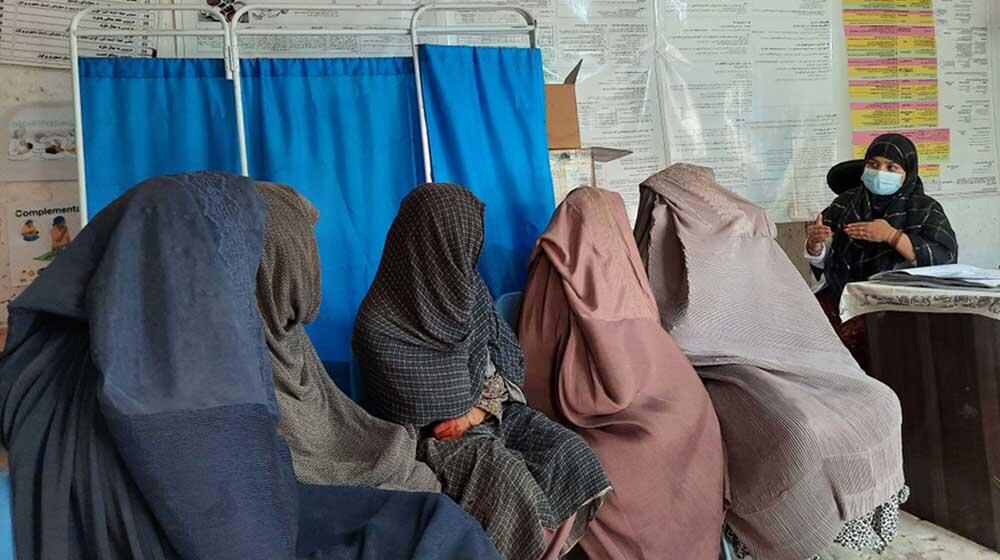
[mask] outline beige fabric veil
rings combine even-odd
[[[579,544],[590,559],[655,560],[674,558],[709,560],[717,559],[723,518],[724,459],[717,418],[702,383],[670,335],[659,325],[657,309],[631,232],[622,199],[618,194],[592,188],[575,189],[559,207],[533,256],[519,320],[519,335],[526,357],[526,394],[530,404],[578,432],[597,452],[615,489]]]
[[[731,505],[726,521],[757,560],[803,560],[830,546],[848,521],[861,518],[893,499],[904,486],[901,452],[901,414],[897,397],[890,389],[866,375],[839,341],[806,284],[775,241],[775,228],[763,210],[717,184],[711,169],[679,163],[649,178],[643,185],[635,233],[660,310],[661,318],[703,378],[717,410],[728,455]]]

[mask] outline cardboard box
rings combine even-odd
[[[549,150],[562,149],[575,149],[581,147],[581,143],[575,86],[578,75],[583,61],[581,60],[566,78],[562,84],[545,84],[546,112],[546,122]]]
[[[550,167],[552,172],[554,197],[556,205],[560,204],[571,191],[581,186],[597,186],[596,163],[604,163],[618,159],[632,153],[631,151],[606,148],[578,148],[563,150],[550,150],[549,155]]]
[[[576,92],[575,87],[583,61],[581,59],[562,84],[545,84],[546,106],[546,120],[550,166],[552,172],[555,200],[558,205],[569,192],[581,186],[597,186],[596,163],[604,163],[616,160],[632,153],[631,151],[611,148],[596,147],[582,148],[581,143]]]

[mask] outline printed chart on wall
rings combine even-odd
[[[630,149],[636,153],[600,167],[598,182],[600,186],[621,192],[633,216],[638,203],[637,183],[665,164],[663,138],[653,82],[655,13],[653,0],[500,0],[492,4],[522,7],[530,11],[539,22],[538,43],[543,52],[547,82],[561,82],[579,61],[584,60],[577,91],[583,145]],[[359,36],[248,36],[240,38],[241,56],[308,56],[312,53],[337,56],[409,56],[409,37]],[[411,12],[371,12],[282,9],[256,10],[238,24],[247,28],[306,28],[320,24],[340,23],[357,28],[380,21],[383,26],[408,28]],[[420,23],[424,26],[447,23],[520,22],[515,15],[494,13],[452,12],[425,16]],[[461,36],[437,36],[433,42],[464,44],[526,46],[526,36]],[[184,41],[184,56],[218,56],[222,46],[215,38],[198,38]],[[184,29],[209,28],[212,22],[197,14],[186,14],[182,19]],[[221,10],[230,12],[244,4],[228,0],[213,1]],[[354,4],[377,5],[382,2],[367,0]]]
[[[91,6],[109,6],[133,4],[158,4],[157,0],[100,1],[96,0],[0,0],[0,63],[6,63],[59,68],[69,68],[68,28],[73,17],[78,11]],[[152,43],[146,38],[106,37],[99,40],[81,42],[81,56],[118,56],[155,55]],[[80,29],[102,29],[106,30],[148,28],[157,28],[158,16],[154,13],[117,12],[109,10],[85,19]]]
[[[80,231],[80,219],[79,208],[75,201],[59,201],[42,204],[36,203],[16,204],[8,207],[7,224],[7,234],[9,254],[10,280],[12,286],[23,286],[31,283],[64,250]]]
[[[632,154],[612,162],[597,165],[597,186],[621,193],[632,219],[638,207],[638,183],[665,165],[664,138],[654,78],[656,2],[652,0],[543,0],[523,1],[501,0],[500,4],[520,6],[530,11],[539,22],[538,44],[542,51],[547,83],[560,83],[582,59],[582,64],[576,87],[582,146],[631,150]],[[449,21],[456,23],[482,23],[489,21],[515,22],[507,15],[465,14],[450,15]],[[498,44],[498,38],[466,36],[452,39],[457,43]],[[525,37],[506,37],[506,43],[524,46]]]
[[[847,39],[849,88],[853,150],[855,157],[863,157],[866,147],[878,134],[891,131],[907,135],[916,143],[921,160],[920,173],[928,193],[940,197],[998,195],[995,113],[987,3],[973,0],[917,0],[903,1],[843,0],[845,35]]]
[[[831,0],[696,0],[681,2],[663,1],[658,8],[659,22],[658,67],[669,161],[694,163],[714,168],[719,183],[767,209],[775,222],[809,218],[813,208],[825,206],[831,193],[825,188],[825,174],[841,155],[836,140],[840,135],[837,89],[833,72],[833,17],[840,6]]]
[[[411,52],[410,37],[403,35],[308,35],[286,36],[248,33],[239,38],[240,57],[257,57],[346,56],[405,56]],[[242,29],[306,29],[337,25],[347,29],[359,29],[369,26],[409,29],[412,12],[404,11],[373,11],[317,9],[309,10],[280,8],[282,4],[292,5],[304,3],[297,0],[268,0],[268,8],[252,10],[243,16],[237,24]],[[221,57],[223,46],[220,37],[198,37],[181,40],[178,55],[188,57]],[[218,25],[212,17],[194,12],[180,13],[178,27],[184,29],[217,29]],[[258,2],[246,2],[235,0],[201,0],[205,5],[215,7],[232,20],[237,11]],[[378,0],[357,0],[350,2],[352,6],[378,7],[384,3]],[[418,4],[417,0],[397,0],[391,4]]]
[[[840,5],[833,0],[636,0],[630,1],[580,0],[558,1],[539,0],[524,4],[540,21],[539,40],[545,62],[547,82],[560,82],[579,60],[584,60],[577,88],[583,145],[631,149],[634,154],[598,167],[598,185],[621,193],[633,218],[638,205],[638,183],[670,162],[689,162],[714,167],[721,183],[768,209],[772,218],[779,221],[808,216],[809,209],[828,202],[829,192],[825,187],[825,173],[847,151],[834,140],[840,135],[838,88],[833,76],[832,20]]]

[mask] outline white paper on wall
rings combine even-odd
[[[31,283],[51,262],[55,260],[80,231],[80,216],[78,203],[74,200],[66,200],[41,203],[11,204],[8,208],[7,223],[10,281],[12,286],[23,286]]]
[[[77,12],[90,6],[110,6],[132,4],[157,4],[159,0],[0,0],[0,63],[5,63],[58,68],[69,68],[69,40],[68,30],[72,19]],[[118,56],[153,55],[155,47],[153,41],[145,38],[121,37],[105,37],[98,40],[81,42],[81,56]],[[123,11],[119,12],[103,12],[87,18],[81,24],[81,30],[109,30],[147,28],[152,30],[158,26],[159,15],[153,12],[140,13]]]
[[[0,105],[0,133],[7,146],[6,153],[0,155],[0,182],[51,181],[72,180],[76,178],[76,154],[75,125],[72,104],[67,102],[32,102],[6,106]]]
[[[491,3],[527,8],[539,21],[538,40],[545,64],[546,82],[559,82],[581,58],[584,62],[577,87],[583,144],[632,149],[633,155],[597,167],[597,185],[621,193],[633,218],[638,201],[638,183],[670,162],[689,162],[713,167],[721,183],[767,209],[771,218],[778,222],[810,219],[832,199],[824,178],[830,166],[852,156],[851,116],[841,0],[499,0]],[[927,177],[928,190],[940,197],[995,194],[998,190],[995,66],[986,54],[1000,51],[990,33],[989,0],[934,0],[940,82],[940,126],[950,129],[953,158],[940,168],[940,177]],[[411,54],[406,36],[243,37],[240,41],[242,56],[405,56]],[[407,26],[411,12],[306,11],[280,8],[255,12],[239,25],[302,28],[338,23],[359,28],[371,25]],[[520,21],[509,14],[460,12],[426,18],[424,25]],[[525,36],[461,36],[437,37],[436,43],[526,45]],[[220,56],[221,45],[216,37],[181,41],[181,56]],[[183,28],[210,28],[212,21],[190,12],[177,20]],[[230,14],[248,2],[203,0]],[[359,0],[358,4],[379,5],[380,0]]]

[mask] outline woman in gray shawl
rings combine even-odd
[[[382,418],[424,429],[419,453],[441,479],[444,491],[481,522],[503,556],[509,560],[554,559],[569,550],[581,536],[611,486],[595,454],[579,436],[526,405],[522,389],[524,381],[524,357],[512,330],[499,315],[476,267],[484,244],[484,204],[465,188],[456,185],[429,184],[418,187],[406,197],[389,232],[379,270],[356,320],[353,347],[363,371],[363,399],[368,409]]]
[[[321,301],[319,256],[313,227],[319,214],[309,202],[289,187],[259,181],[257,187],[267,204],[267,224],[263,253],[257,276],[257,299],[274,373],[274,381],[279,411],[279,430],[288,442],[297,479],[305,483],[323,485],[367,486],[389,489],[421,491],[440,491],[440,485],[430,468],[416,460],[416,435],[415,430],[372,417],[338,389],[323,367],[304,328],[317,314]]]
[[[712,169],[677,163],[643,182],[635,234],[663,323],[680,345],[704,381],[718,414],[729,466],[730,500],[727,523],[741,556],[748,554],[757,560],[800,560],[813,557],[835,542],[854,549],[883,549],[895,535],[900,501],[906,500],[901,451],[901,414],[898,399],[889,388],[864,373],[840,341],[804,281],[775,241],[776,229],[763,210],[717,184]]]

